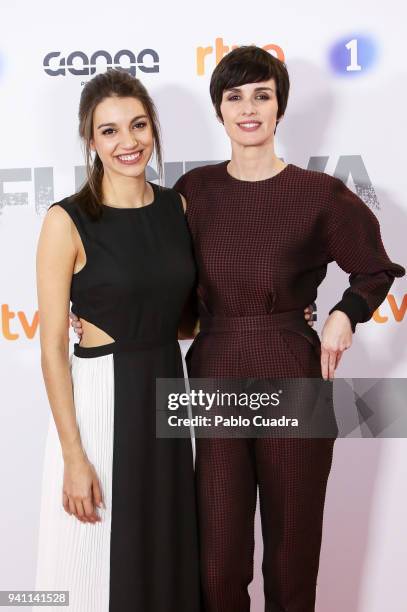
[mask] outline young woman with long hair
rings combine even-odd
[[[44,219],[37,250],[37,281],[40,318],[41,364],[52,413],[45,452],[36,590],[69,590],[69,610],[76,612],[121,612],[132,610],[147,612],[200,612],[200,596],[192,447],[190,439],[156,439],[155,378],[178,378],[184,376],[177,334],[184,305],[194,286],[196,271],[181,197],[176,192],[146,181],[146,166],[155,151],[159,170],[162,166],[159,124],[154,105],[142,83],[122,70],[110,70],[91,79],[82,90],[79,111],[79,131],[86,148],[88,179],[80,191],[53,204]],[[83,336],[69,358],[68,315],[70,301],[83,326]]]

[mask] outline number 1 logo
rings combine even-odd
[[[336,74],[346,76],[357,76],[363,74],[375,64],[378,56],[377,45],[373,38],[363,35],[359,35],[353,34],[334,43],[329,52],[329,61],[332,69]]]
[[[345,45],[348,50],[350,50],[350,63],[346,68],[347,71],[359,71],[363,68],[358,64],[357,60],[358,52],[358,39],[354,39],[350,41]]]

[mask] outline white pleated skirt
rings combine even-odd
[[[52,414],[51,413],[45,451],[42,486],[37,568],[35,590],[69,590],[69,606],[65,608],[71,612],[109,612],[109,587],[112,487],[114,412],[114,367],[113,354],[88,359],[71,355],[70,361],[76,416],[82,442],[89,460],[94,466],[100,481],[105,509],[96,509],[102,520],[94,524],[81,522],[64,510],[62,490],[64,466],[60,442]],[[41,610],[55,610],[55,606],[41,606]]]

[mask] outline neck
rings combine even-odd
[[[254,181],[267,179],[273,176],[286,167],[285,163],[276,156],[274,149],[274,142],[259,146],[245,146],[232,142],[232,155],[231,160],[228,165],[228,172],[234,177],[240,180]]]
[[[146,181],[145,174],[136,177],[116,176],[105,172],[102,181],[102,190],[104,203],[122,208],[138,208],[150,203],[154,197],[151,193],[151,187]]]

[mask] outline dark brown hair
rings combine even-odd
[[[218,117],[223,122],[220,108],[224,91],[250,83],[254,83],[274,79],[276,86],[276,90],[278,105],[277,122],[286,110],[290,85],[288,72],[285,63],[278,59],[267,51],[254,45],[249,45],[237,48],[228,53],[219,63],[213,72],[210,83],[210,95]]]
[[[96,152],[92,163],[90,142],[93,137],[93,117],[96,106],[105,99],[109,97],[133,97],[141,102],[152,126],[155,153],[158,166],[158,173],[161,181],[163,173],[163,165],[160,127],[157,112],[154,104],[146,89],[139,79],[132,76],[126,71],[119,69],[110,69],[105,72],[97,75],[87,82],[81,94],[79,109],[79,133],[83,142],[86,167],[87,180],[75,196],[81,207],[93,217],[98,219],[102,212],[102,191],[103,163]]]

